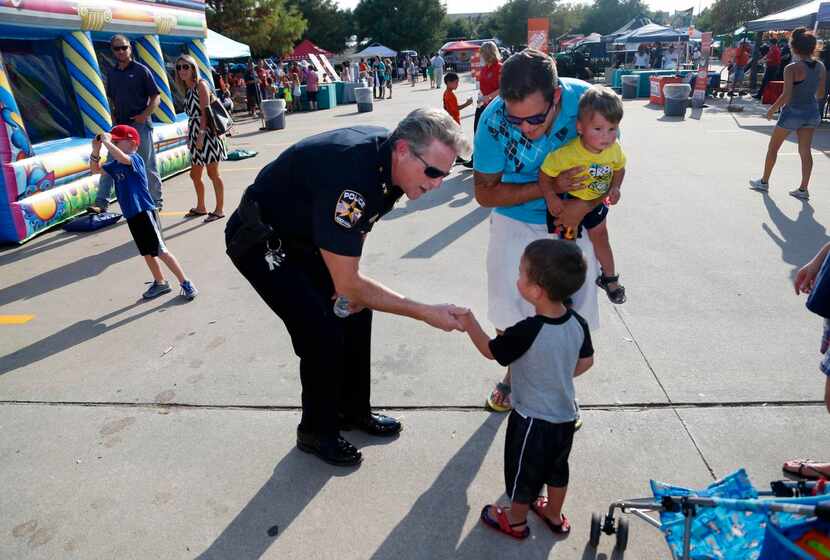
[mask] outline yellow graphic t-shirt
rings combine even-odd
[[[605,196],[610,189],[613,173],[625,167],[626,159],[619,142],[615,142],[612,146],[599,153],[592,153],[583,146],[581,138],[577,137],[558,149],[548,154],[541,167],[542,172],[551,177],[556,177],[564,171],[576,167],[585,167],[588,171],[583,184],[585,188],[569,192],[574,197],[586,200],[593,200]]]

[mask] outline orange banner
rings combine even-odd
[[[529,48],[533,48],[541,51],[547,53],[548,51],[549,18],[534,18],[532,19],[528,19],[528,38],[527,43]]]

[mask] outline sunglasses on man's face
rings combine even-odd
[[[549,113],[553,107],[553,101],[551,101],[546,111],[545,112],[527,117],[517,117],[509,114],[505,114],[505,119],[511,124],[515,126],[520,126],[524,121],[531,125],[537,126],[544,123]]]
[[[112,50],[117,52],[118,51],[125,51],[129,49],[130,48],[129,45],[120,45],[118,46],[112,46]]]
[[[192,68],[191,65],[183,65],[177,64],[176,67],[177,70],[188,70]]]
[[[424,173],[428,178],[433,179],[443,178],[448,177],[450,173],[442,170],[431,165],[423,159],[420,155],[413,151],[411,153],[421,161],[425,165]]]

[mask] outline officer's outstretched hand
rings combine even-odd
[[[450,304],[440,304],[438,305],[431,305],[427,306],[423,319],[428,324],[432,326],[448,332],[455,330],[461,331],[465,330],[457,316],[465,314],[470,311]]]

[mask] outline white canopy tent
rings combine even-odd
[[[378,43],[374,43],[358,52],[350,55],[350,58],[368,58],[377,56],[384,57],[396,57],[397,52]]]
[[[208,57],[213,60],[247,58],[251,58],[251,51],[249,46],[231,39],[209,29],[208,28],[205,44]]]

